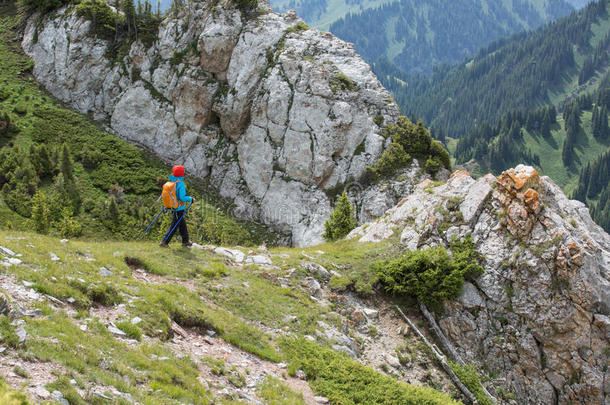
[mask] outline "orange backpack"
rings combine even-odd
[[[177,185],[180,180],[175,182],[171,181],[166,182],[163,186],[161,197],[164,207],[168,209],[176,209],[180,207],[186,203],[179,201],[177,197],[176,192]]]

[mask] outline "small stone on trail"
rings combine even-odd
[[[33,394],[39,398],[44,399],[48,399],[51,395],[51,394],[48,390],[41,386],[38,386],[33,390]]]
[[[296,322],[298,321],[298,317],[293,315],[289,315],[285,317],[284,317],[283,321],[286,323],[291,323]]]
[[[55,253],[51,252],[50,253],[51,261],[59,261],[60,259]]]
[[[109,332],[117,336],[123,337],[127,334],[123,331],[112,325],[109,325],[108,328]]]
[[[27,288],[34,286],[35,283],[30,282],[25,280],[22,280],[22,284],[26,287],[29,287]]]
[[[374,319],[378,318],[379,313],[377,310],[368,308],[364,308],[366,309],[363,309],[364,314],[369,318]]]
[[[314,399],[316,403],[321,404],[329,404],[330,402],[328,398],[323,397],[319,396],[315,396]]]
[[[99,273],[100,275],[105,277],[110,276],[113,274],[112,272],[105,267],[101,267]]]
[[[22,263],[23,262],[19,259],[15,258],[8,258],[7,261],[9,264],[14,265],[18,265]]]
[[[263,402],[261,402],[257,400],[251,396],[245,393],[241,392],[240,391],[239,396],[242,399],[244,399],[250,403],[252,403],[258,405],[263,405]]]
[[[211,330],[207,330],[206,333],[209,337],[213,337],[216,333],[215,331]]]
[[[73,297],[70,297],[66,299],[67,302],[72,304],[73,302],[74,304],[75,300]]]
[[[5,247],[1,246],[0,247],[0,254],[4,255],[5,256],[14,256],[17,254],[11,250]]]
[[[19,343],[22,344],[24,344],[26,340],[27,336],[27,331],[26,333],[25,329],[21,326],[15,330],[15,332],[19,339]]]
[[[137,317],[135,317],[131,320],[131,324],[136,325],[143,321],[142,320],[141,318],[136,316]]]
[[[36,310],[30,310],[26,312],[26,316],[31,317],[35,317],[42,316],[43,314],[42,310],[38,309],[34,309]]]
[[[401,365],[399,359],[395,356],[392,355],[388,353],[387,355],[386,353],[385,359],[388,365],[392,366],[390,367],[399,368]]]
[[[56,390],[51,393],[51,397],[57,402],[63,405],[70,405],[69,401],[64,398],[63,394],[59,391]]]

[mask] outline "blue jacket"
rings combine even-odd
[[[176,196],[178,200],[184,202],[189,203],[193,201],[192,197],[186,195],[186,188],[184,182],[184,177],[178,177],[170,175],[168,179],[173,182],[177,182],[176,189]],[[183,211],[189,205],[186,204],[172,211]]]

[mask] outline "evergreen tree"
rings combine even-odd
[[[108,210],[108,216],[111,221],[115,223],[118,223],[120,215],[119,212],[118,206],[114,198],[111,198]]]
[[[601,135],[601,125],[599,111],[597,106],[596,104],[593,108],[592,113],[592,122],[593,136],[598,139]]]
[[[51,219],[51,215],[46,195],[39,191],[32,197],[32,204],[31,217],[34,223],[35,230],[39,233],[46,234],[49,230]]]
[[[137,15],[133,0],[123,0],[122,5],[123,9],[122,10],[125,16],[125,21],[127,28],[127,35],[130,37],[137,37]]]
[[[40,178],[44,178],[49,176],[53,174],[54,169],[54,165],[52,161],[46,144],[41,144],[39,145],[32,145],[30,148],[30,159],[37,173]]]
[[[608,128],[608,107],[604,104],[600,110],[599,115],[599,138],[604,141],[610,140],[610,128]]]
[[[332,241],[340,239],[346,236],[353,229],[359,224],[355,217],[354,208],[347,196],[346,192],[344,191],[337,201],[336,205],[328,220],[325,222],[325,230],[323,237],[328,241]]]

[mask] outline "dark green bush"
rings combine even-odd
[[[70,2],[66,0],[21,0],[18,2],[30,12],[38,11],[44,14],[56,10]]]
[[[6,136],[10,136],[12,134],[16,132],[16,128],[11,117],[8,112],[2,111],[0,109],[0,137]]]
[[[462,242],[456,242],[452,244],[452,255],[440,247],[408,252],[396,259],[380,262],[373,266],[386,291],[392,294],[419,300],[428,306],[436,310],[441,309],[444,302],[448,300],[454,300],[459,296],[465,279],[475,277],[481,274],[483,269],[477,262],[478,258],[472,242],[469,238]]]
[[[405,152],[404,148],[399,143],[392,142],[388,148],[383,153],[373,167],[367,167],[367,171],[373,180],[393,175],[398,169],[405,167],[410,164],[412,160],[409,154]]]
[[[115,26],[117,23],[117,16],[104,0],[86,0],[79,4],[76,8],[77,15],[91,21],[92,25],[92,30],[94,34],[103,39],[110,40],[114,39],[115,35]]]
[[[359,224],[355,217],[353,204],[349,200],[345,191],[344,191],[337,201],[336,205],[328,220],[325,223],[325,230],[323,237],[328,241],[332,241],[340,239],[344,237]]]
[[[426,161],[424,165],[424,170],[429,173],[433,175],[437,173],[443,166],[442,162],[438,156],[433,156],[435,157],[429,157]]]
[[[258,0],[233,0],[234,3],[243,11],[250,11],[254,10],[258,8]]]

